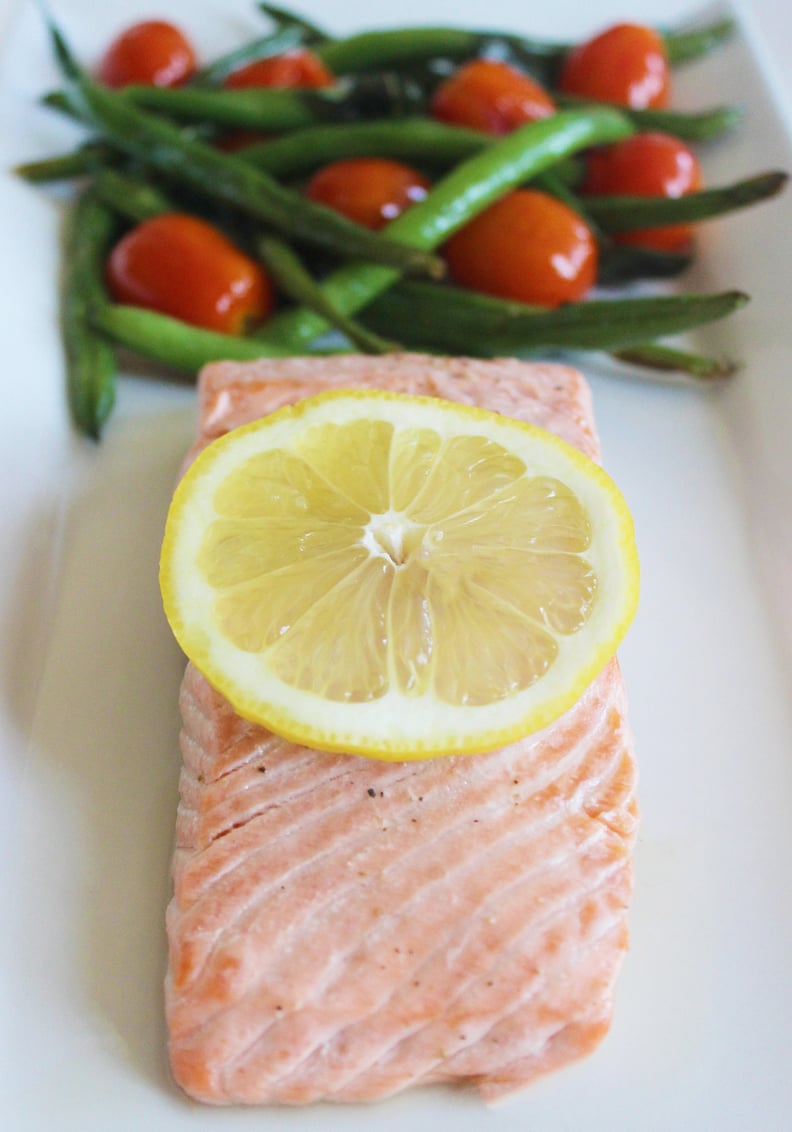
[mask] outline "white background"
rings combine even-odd
[[[700,346],[742,358],[740,374],[719,389],[642,382],[587,360],[606,461],[634,511],[643,568],[643,603],[622,653],[641,768],[642,831],[638,848],[632,949],[619,984],[614,1029],[596,1055],[491,1113],[471,1097],[432,1089],[368,1109],[245,1112],[202,1109],[185,1102],[168,1080],[162,1019],[163,921],[178,772],[176,694],[182,663],[161,615],[155,574],[160,533],[176,469],[194,426],[193,389],[162,381],[131,362],[106,439],[99,448],[75,439],[67,422],[57,324],[59,211],[51,196],[18,183],[6,171],[12,162],[66,148],[73,132],[33,103],[55,79],[36,7],[1,0],[3,49],[0,108],[0,313],[4,361],[0,407],[0,796],[0,1128],[14,1132],[134,1130],[336,1129],[573,1132],[782,1132],[792,1127],[792,905],[789,876],[792,869],[792,586],[792,321],[789,316],[791,196],[701,229],[699,262],[683,285],[708,290],[739,285],[753,295],[746,311],[696,337]],[[747,112],[741,131],[704,152],[706,179],[713,184],[772,167],[792,168],[790,145],[792,10],[781,0],[743,5],[745,37],[679,76],[678,104],[689,107],[736,100]],[[511,0],[403,0],[376,23],[468,22],[576,39],[619,17],[671,23],[696,11],[686,0],[559,0],[537,8]],[[260,26],[246,0],[209,5],[170,0],[166,8],[134,0],[111,6],[85,0],[52,0],[50,7],[85,59],[95,58],[111,31],[133,16],[167,14],[193,29],[206,54],[218,52]],[[363,0],[315,0],[303,7],[339,31],[374,23]]]

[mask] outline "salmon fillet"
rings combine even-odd
[[[632,885],[631,851],[637,830],[636,770],[620,669],[614,658],[567,713],[544,731],[489,754],[396,764],[307,750],[242,719],[190,664],[181,689],[183,763],[173,870],[174,892],[167,914],[169,949],[166,1000],[171,1065],[176,1082],[197,1100],[215,1104],[303,1104],[321,1100],[372,1101],[417,1084],[452,1082],[473,1084],[491,1102],[594,1050],[611,1023],[614,984],[627,947],[627,913]],[[579,373],[565,366],[395,355],[214,364],[200,376],[200,434],[187,459],[227,429],[330,387],[379,387],[478,404],[549,428],[597,459],[599,454],[588,387]]]

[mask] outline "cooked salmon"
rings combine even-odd
[[[627,914],[632,885],[631,852],[637,829],[636,770],[620,669],[614,658],[567,713],[544,731],[488,754],[398,764],[309,750],[242,719],[190,664],[181,689],[183,763],[173,871],[174,893],[167,914],[169,949],[166,1001],[172,1071],[178,1084],[195,1099],[214,1104],[304,1104],[321,1100],[368,1102],[421,1083],[472,1083],[489,1102],[593,1051],[609,1028],[615,981],[627,947]],[[208,366],[200,380],[200,433],[188,461],[211,439],[244,422],[328,388],[379,387],[473,403],[548,427],[595,458],[599,455],[588,387],[577,372],[564,366],[393,355],[381,358],[294,359]]]

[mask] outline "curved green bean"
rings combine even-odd
[[[702,221],[751,205],[776,195],[786,184],[789,178],[785,172],[773,171],[742,180],[727,186],[693,192],[677,198],[624,196],[588,196],[583,198],[585,210],[607,233],[624,232],[653,226]]]
[[[166,315],[140,308],[118,304],[104,303],[91,308],[88,316],[90,325],[110,340],[154,361],[193,375],[209,362],[226,359],[230,360],[247,361],[263,357],[288,356],[293,351],[249,337],[228,335],[195,327]]]
[[[735,33],[736,21],[730,17],[723,17],[706,24],[669,30],[663,33],[669,60],[672,66],[677,66],[702,57],[728,40]]]
[[[730,105],[722,105],[702,111],[690,112],[667,109],[652,108],[638,109],[624,108],[624,113],[630,118],[637,130],[646,131],[655,130],[670,133],[681,140],[693,142],[706,142],[720,137],[734,128],[742,118],[743,113],[741,107]],[[558,104],[569,108],[598,104],[591,100],[564,94],[556,96]]]
[[[344,335],[364,353],[383,354],[397,348],[395,343],[375,333],[336,309],[290,247],[278,237],[264,236],[255,241],[257,252],[279,290],[293,300],[316,312]],[[262,332],[266,339],[267,325],[265,322]]]
[[[15,167],[13,171],[19,176],[31,183],[43,183],[74,178],[88,174],[117,160],[117,151],[102,142],[88,142],[73,151],[32,162],[23,163]]]
[[[652,278],[671,278],[679,275],[691,265],[693,256],[689,250],[683,252],[666,251],[637,245],[615,244],[606,238],[600,244],[599,262],[597,280],[598,284],[604,286],[620,285],[641,279]]]
[[[675,334],[729,315],[749,301],[744,293],[733,291],[714,294],[691,294],[618,300],[612,299],[570,303],[551,310],[527,306],[448,286],[401,282],[367,308],[362,318],[375,331],[389,325],[410,347],[470,353],[485,356],[528,352],[543,348],[611,350],[644,343],[652,338]]]
[[[317,116],[312,107],[312,102],[325,103],[334,108],[340,100],[340,93],[320,93],[316,99],[308,97],[305,92],[288,88],[254,88],[226,89],[182,87],[171,88],[132,84],[124,89],[123,98],[139,110],[154,111],[176,121],[191,123],[208,122],[217,127],[267,131],[284,131],[309,125],[317,121]]]
[[[427,105],[424,88],[410,76],[389,72],[344,78],[331,86],[313,89],[251,87],[236,89],[194,89],[190,87],[172,88],[137,85],[126,87],[122,96],[139,108],[156,112],[186,123],[209,123],[220,127],[279,132],[323,122],[364,120],[373,118],[403,116],[416,113]]]
[[[71,214],[67,231],[61,305],[61,322],[66,360],[68,401],[74,422],[79,431],[96,440],[100,439],[101,431],[114,406],[116,393],[116,357],[112,345],[94,330],[91,320],[93,309],[107,302],[103,281],[106,256],[115,230],[112,214],[89,188],[78,199]]]
[[[326,41],[331,38],[325,31],[316,24],[290,9],[260,1],[255,5],[262,13],[275,22],[279,28],[288,27],[295,27],[299,29],[306,44],[313,44]]]
[[[696,378],[703,379],[723,378],[733,375],[738,365],[730,359],[699,354],[652,342],[638,344],[612,352],[617,360],[625,363],[659,371],[684,373]]]
[[[449,125],[428,118],[409,117],[354,123],[327,123],[296,130],[274,139],[246,147],[239,155],[245,161],[278,177],[292,177],[304,174],[328,162],[343,158],[374,156],[393,158],[435,167],[447,168],[475,154],[492,142],[492,136],[464,127]]]
[[[454,27],[428,27],[385,28],[363,32],[319,46],[316,51],[329,69],[339,75],[397,68],[401,65],[412,66],[419,62],[440,58],[452,60],[465,60],[480,54],[484,43],[493,39],[511,40],[517,37],[473,31]],[[541,50],[556,50],[542,46]]]
[[[697,143],[712,141],[721,137],[736,127],[743,117],[742,107],[731,105],[724,105],[697,112],[689,112],[650,108],[628,111],[629,116],[638,130],[644,131],[655,130],[670,133],[682,140]]]
[[[104,203],[118,214],[135,223],[139,223],[152,217],[176,210],[175,203],[159,189],[142,179],[130,176],[111,169],[105,169],[96,174],[93,183],[94,192]]]

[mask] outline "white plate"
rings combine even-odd
[[[792,200],[789,196],[704,228],[690,288],[742,287],[755,297],[748,310],[698,337],[699,344],[744,359],[740,376],[717,388],[651,384],[588,369],[607,462],[634,510],[643,565],[643,605],[622,654],[642,770],[643,824],[638,852],[632,950],[619,984],[613,1031],[595,1055],[490,1113],[472,1096],[421,1090],[377,1107],[256,1111],[203,1109],[184,1100],[167,1077],[161,999],[165,954],[163,923],[178,773],[176,697],[182,662],[161,615],[156,578],[160,533],[174,475],[194,424],[193,390],[137,375],[122,380],[118,410],[100,448],[75,439],[67,422],[56,314],[60,211],[51,197],[2,175],[0,289],[5,326],[0,465],[0,744],[2,952],[0,956],[0,1127],[12,1132],[239,1129],[441,1130],[667,1132],[790,1129],[792,964],[792,750],[789,702],[792,655],[792,394],[788,292]],[[692,108],[728,99],[745,103],[747,123],[732,140],[706,149],[705,170],[710,184],[771,167],[792,168],[790,145],[751,47],[740,40],[680,75],[679,102]],[[372,17],[362,0],[316,0],[305,6],[338,31],[383,22],[463,21],[560,36],[581,35],[625,13],[616,0],[557,0],[536,13],[511,0],[401,0],[397,13]],[[37,7],[18,7],[6,31],[2,89],[2,166],[59,149],[75,134],[33,103],[56,80]],[[52,0],[53,12],[86,59],[95,58],[112,29],[157,7],[146,0],[99,6],[88,0]],[[261,26],[247,0],[209,6],[173,0],[166,9],[214,53]],[[686,0],[632,0],[630,16],[668,22],[690,13]]]

